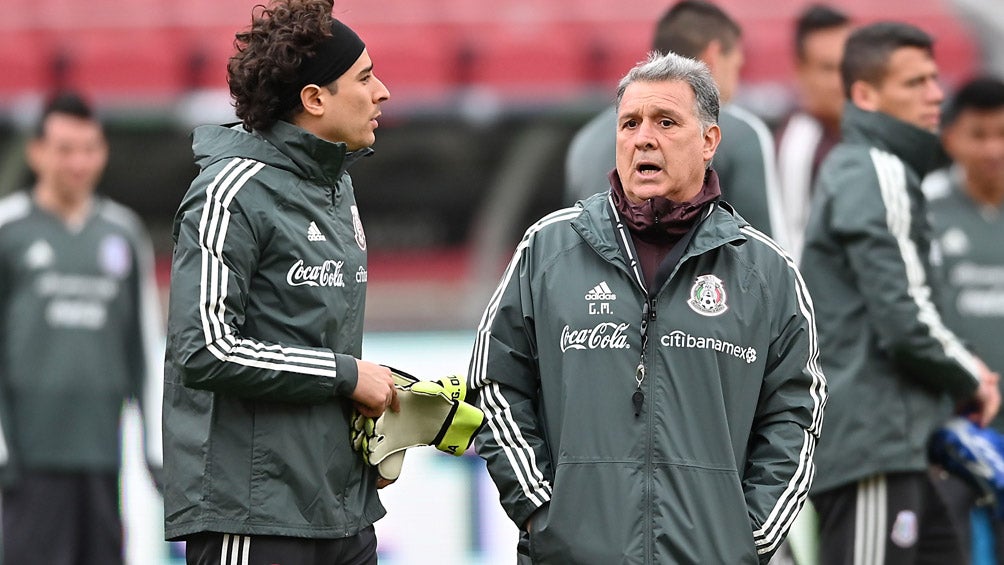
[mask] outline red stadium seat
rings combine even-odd
[[[641,0],[510,0],[499,4],[466,0],[337,0],[334,13],[360,32],[374,57],[378,73],[399,97],[441,95],[458,87],[485,86],[503,94],[526,94],[555,97],[598,85],[610,86],[648,51],[655,22],[667,4]],[[7,0],[5,18],[0,23],[0,96],[8,98],[20,92],[50,89],[59,77],[55,63],[65,63],[65,80],[82,88],[124,97],[146,92],[168,97],[192,88],[225,88],[225,62],[232,53],[234,32],[250,24],[249,2],[242,0]],[[948,6],[939,0],[843,0],[838,4],[861,23],[884,19],[903,19],[921,26],[937,38],[936,53],[949,86],[972,73],[977,65],[976,46]],[[792,77],[792,21],[801,6],[764,0],[723,0],[719,1],[743,26],[747,57],[743,75],[747,84],[770,82],[785,85]]]
[[[42,91],[51,80],[52,68],[51,46],[42,33],[32,30],[13,30],[0,34],[0,95],[11,96],[23,91]]]
[[[55,44],[56,49],[65,54],[67,67],[66,84],[88,92],[126,96],[142,94],[173,95],[183,90],[185,75],[179,47],[172,42],[170,34],[154,29],[88,29],[59,34]]]
[[[422,90],[434,89],[452,82],[455,62],[453,50],[449,41],[449,30],[440,25],[429,23],[423,26],[373,23],[360,23],[355,28],[367,45],[367,49],[374,63],[374,72],[391,87],[399,86]]]

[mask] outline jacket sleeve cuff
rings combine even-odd
[[[540,508],[549,504],[550,500],[548,499],[540,506],[539,506],[528,500],[526,500],[513,509],[513,512],[511,516],[518,529],[522,531],[525,527],[527,520]]]
[[[955,390],[950,391],[956,400],[965,400],[972,399],[976,394],[979,388],[980,384],[979,380],[965,381]]]
[[[972,398],[976,393],[981,383],[981,370],[978,359],[967,351],[959,361],[961,368],[959,378],[955,379],[949,383],[948,391],[954,399],[964,401]]]
[[[335,384],[333,392],[334,396],[341,396],[350,397],[354,391],[358,381],[358,367],[355,358],[351,355],[335,353],[336,367],[336,375]]]

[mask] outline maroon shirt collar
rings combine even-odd
[[[616,170],[611,171],[610,176],[611,193],[615,207],[631,233],[647,240],[677,240],[685,234],[690,227],[700,216],[701,211],[705,205],[722,196],[717,173],[712,169],[708,169],[701,191],[690,201],[676,202],[663,197],[655,197],[634,205],[627,197]]]

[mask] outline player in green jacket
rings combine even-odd
[[[800,266],[817,308],[822,366],[830,386],[826,440],[819,445],[813,503],[820,515],[822,564],[866,563],[895,564],[962,562],[961,547],[953,536],[932,534],[951,529],[944,506],[935,494],[927,473],[926,444],[929,433],[948,416],[948,399],[969,403],[975,418],[985,425],[996,414],[1000,401],[996,377],[945,325],[938,307],[939,280],[930,262],[931,231],[920,183],[923,175],[942,161],[936,130],[942,98],[930,37],[920,29],[901,23],[878,23],[858,29],[848,39],[841,68],[847,103],[842,120],[843,141],[829,153],[820,170]]]
[[[107,161],[108,149],[102,127],[84,100],[68,92],[49,101],[26,153],[37,180],[30,191],[14,193],[0,201],[0,465],[3,475],[3,562],[54,565],[112,565],[123,562],[123,540],[120,513],[120,426],[123,404],[128,399],[139,400],[144,418],[147,463],[156,476],[161,466],[160,415],[163,335],[152,248],[141,221],[134,213],[94,192]]]
[[[938,244],[936,256],[941,259],[946,277],[944,311],[946,324],[966,340],[991,369],[999,372],[1004,366],[1004,348],[1000,348],[1000,337],[1004,331],[1004,221],[1001,215],[1004,204],[1004,82],[997,78],[976,78],[962,86],[949,103],[942,124],[942,141],[954,164],[929,175],[923,183],[925,194],[930,200],[930,208],[935,240]],[[968,486],[949,480],[941,483],[948,491],[959,523],[968,526],[976,495]],[[1004,522],[990,517],[991,512],[979,507],[976,512],[984,515],[988,533],[981,539],[991,546],[983,554],[995,554],[998,562],[1004,562]],[[999,432],[1004,433],[1004,420],[999,414],[990,424]],[[980,532],[981,516],[976,516],[976,528],[964,528]]]
[[[371,153],[381,106],[389,97],[360,38],[331,15],[331,0],[278,1],[255,15],[250,30],[237,34],[238,51],[229,63],[229,83],[241,125],[202,127],[195,130],[193,147],[201,171],[181,203],[175,222],[164,405],[166,537],[187,540],[188,563],[242,563],[375,564],[376,542],[372,524],[385,513],[377,495],[377,473],[351,448],[350,421],[354,408],[371,417],[397,405],[389,369],[360,360],[367,277],[366,240],[347,167]]]
[[[812,305],[795,266],[773,240],[754,229],[721,202],[717,174],[708,167],[719,141],[717,88],[705,64],[670,53],[638,65],[621,82],[618,97],[617,166],[610,191],[545,217],[528,229],[481,319],[470,369],[470,387],[488,421],[475,443],[501,493],[501,505],[524,534],[520,550],[537,564],[765,564],[780,545],[804,501],[814,473],[813,456],[822,421],[827,386],[818,366]]]

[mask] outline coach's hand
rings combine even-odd
[[[369,418],[377,418],[388,408],[395,412],[400,410],[396,391],[390,369],[384,366],[357,359],[358,378],[356,386],[351,396],[359,413]]]
[[[1001,397],[998,383],[999,375],[991,370],[981,361],[980,383],[974,396],[974,411],[970,416],[971,421],[983,427],[989,424],[997,414],[1001,404]]]

